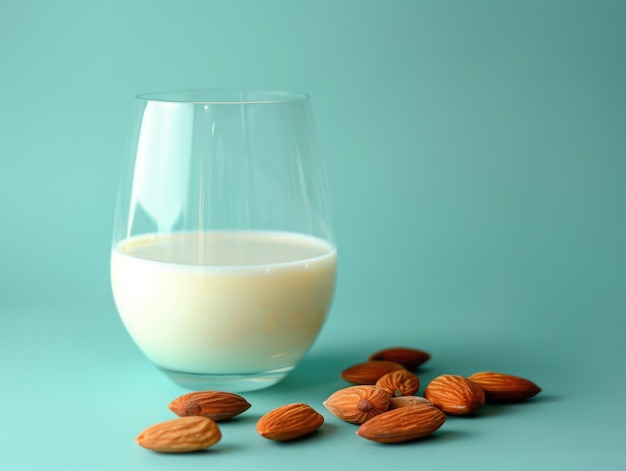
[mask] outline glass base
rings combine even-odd
[[[279,369],[247,374],[198,374],[174,371],[158,367],[170,380],[186,389],[197,391],[216,390],[227,392],[241,392],[252,391],[267,388],[274,385],[283,379],[294,367],[292,366]]]

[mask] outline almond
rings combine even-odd
[[[361,385],[374,385],[378,379],[385,374],[393,371],[406,369],[405,367],[398,363],[390,361],[380,360],[376,360],[357,364],[345,369],[341,374],[341,377],[348,382]]]
[[[379,360],[392,361],[403,365],[407,369],[411,371],[416,371],[420,366],[431,358],[431,356],[428,352],[408,347],[395,347],[385,349],[372,354],[369,358],[370,361]]]
[[[391,372],[384,375],[376,382],[376,386],[380,387],[386,391],[392,396],[412,396],[419,390],[420,382],[418,377],[409,371],[404,369]]]
[[[429,400],[423,397],[419,396],[400,396],[396,397],[390,397],[390,409],[395,409],[403,407],[408,407],[423,404],[433,405]]]
[[[240,414],[250,408],[251,406],[244,398],[236,394],[218,391],[201,391],[190,393],[180,396],[172,401],[169,405],[169,409],[177,415],[182,417],[187,416],[202,416],[210,418],[216,421],[226,420]]]
[[[436,406],[449,413],[460,415],[469,414],[475,412],[483,406],[485,401],[485,396],[483,390],[476,384],[462,376],[445,374],[437,377],[428,384],[425,390],[425,397]]]
[[[467,378],[481,387],[484,391],[485,397],[488,402],[516,402],[523,401],[532,397],[541,392],[541,388],[531,381],[524,378],[507,374],[494,372],[477,372]]]
[[[257,432],[262,436],[269,439],[277,441],[287,441],[302,437],[315,431],[324,423],[324,417],[307,404],[299,403],[295,403],[282,406],[275,409],[262,416],[257,423]]]
[[[356,434],[366,439],[382,443],[395,443],[418,439],[431,434],[438,429],[439,429],[446,419],[446,415],[438,408],[422,402],[411,407],[405,407],[385,412],[373,418],[360,426]]]
[[[165,422],[158,423],[147,428],[136,438],[136,442],[143,447],[154,451],[168,453],[180,453],[201,450],[209,447],[218,442],[221,438],[221,432],[216,422],[212,419],[200,416],[192,416],[173,419]]]
[[[374,385],[358,385],[356,386],[350,386],[339,390],[332,394],[323,404],[327,410],[340,419],[350,423],[361,424],[375,416],[387,411],[389,407],[390,395],[382,389]]]

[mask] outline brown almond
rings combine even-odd
[[[258,420],[257,425],[257,432],[265,438],[277,441],[286,441],[296,439],[312,433],[318,429],[324,422],[324,417],[308,405],[303,403],[294,403],[279,407],[267,413]]]
[[[218,442],[221,438],[221,432],[216,422],[212,419],[200,416],[189,416],[175,419],[155,424],[143,430],[135,440],[140,446],[154,451],[168,453],[181,453],[201,450],[209,447]]]
[[[394,347],[378,351],[370,355],[369,360],[372,361],[379,360],[392,361],[403,365],[407,369],[411,371],[416,371],[420,366],[431,358],[430,354],[422,350],[406,347]]]
[[[375,385],[358,385],[356,386],[350,386],[339,390],[332,394],[323,404],[327,410],[340,419],[350,423],[361,424],[375,416],[387,411],[389,408],[390,394]]]
[[[373,385],[385,374],[394,371],[406,369],[405,367],[398,363],[390,361],[378,360],[360,363],[347,368],[341,372],[341,377],[348,382],[360,385]]]
[[[395,397],[390,397],[390,409],[395,409],[403,407],[408,407],[423,404],[433,405],[429,400],[423,397],[419,396],[399,396]]]
[[[187,416],[202,416],[210,418],[216,421],[226,420],[238,415],[250,408],[252,406],[242,397],[233,393],[217,391],[201,391],[190,393],[180,396],[172,401],[169,405],[169,409],[177,415],[182,417]]]
[[[446,419],[446,415],[438,408],[422,402],[411,407],[405,407],[385,412],[375,417],[361,425],[356,433],[360,436],[366,439],[382,443],[396,443],[419,439],[428,435],[439,429]]]
[[[420,385],[419,379],[415,374],[403,369],[391,372],[384,375],[376,382],[376,386],[380,387],[386,391],[392,396],[412,396],[418,392]]]
[[[541,388],[537,386],[534,382],[524,378],[508,374],[493,372],[477,372],[467,378],[478,385],[483,389],[485,396],[487,402],[518,402],[526,400],[541,392]]]
[[[426,398],[436,406],[449,413],[459,415],[474,413],[484,405],[485,397],[483,390],[476,384],[462,376],[445,374],[437,377],[428,384],[424,392]]]

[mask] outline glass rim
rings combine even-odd
[[[177,91],[167,92],[143,93],[136,96],[136,100],[147,102],[157,102],[177,104],[225,105],[269,104],[288,103],[292,103],[309,100],[309,96],[307,93],[282,90],[210,89],[202,89],[198,90]]]

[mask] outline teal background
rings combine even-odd
[[[626,1],[400,1],[341,0],[261,1],[0,1],[0,470],[323,469],[395,467],[429,469],[626,469],[623,394],[625,389],[626,167]],[[334,307],[320,338],[302,364],[278,387],[245,395],[254,406],[238,420],[222,425],[223,440],[206,454],[160,456],[137,447],[133,438],[146,426],[172,417],[165,405],[184,391],[167,382],[138,352],[117,317],[109,288],[108,263],[117,180],[130,141],[137,93],[202,88],[294,89],[311,93],[332,191],[334,227],[340,255],[339,279]],[[438,374],[497,370],[528,377],[544,388],[539,396],[525,404],[486,408],[473,418],[450,418],[432,440],[384,447],[355,437],[353,428],[328,414],[320,402],[343,385],[338,372],[377,349],[395,345],[415,346],[434,355],[420,374],[423,385]],[[288,402],[308,402],[326,416],[326,424],[315,438],[278,446],[255,435],[255,422],[266,411]]]

